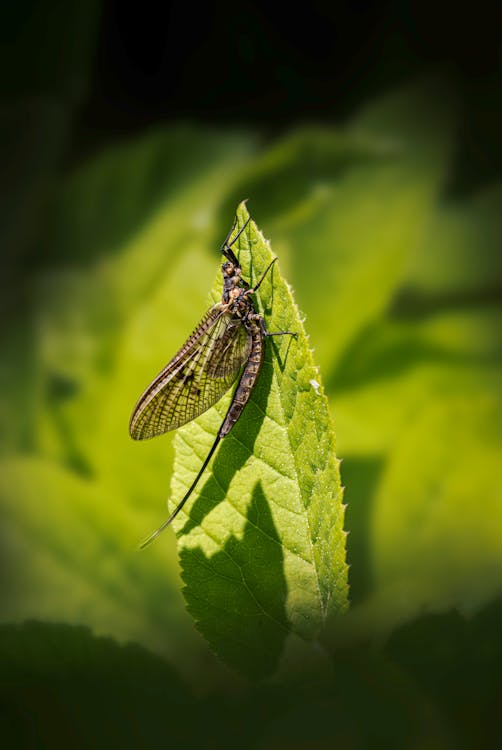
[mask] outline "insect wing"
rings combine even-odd
[[[216,403],[234,382],[244,361],[248,358],[252,341],[241,321],[235,319],[228,313],[222,311],[219,305],[214,305],[179,351],[150,385],[141,396],[133,412],[130,423],[130,436],[137,440],[147,439],[177,428],[196,418]]]

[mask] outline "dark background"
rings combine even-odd
[[[502,169],[501,5],[497,3],[477,3],[475,7],[433,2],[313,2],[298,8],[278,4],[242,2],[232,6],[226,4],[150,3],[130,6],[117,0],[76,2],[26,0],[3,6],[0,28],[0,81],[2,93],[0,153],[2,157],[0,222],[4,281],[29,271],[32,264],[41,261],[39,247],[55,178],[107,146],[163,122],[189,122],[237,125],[258,130],[265,139],[304,122],[341,123],[364,102],[416,77],[447,78],[458,105],[456,149],[448,190],[458,195],[495,179]]]
[[[142,13],[117,1],[103,4],[89,89],[78,118],[71,159],[120,133],[136,131],[161,120],[187,118],[207,121],[258,125],[268,132],[290,127],[292,123],[315,120],[339,122],[368,98],[421,74],[443,74],[450,78],[458,94],[463,126],[459,148],[457,181],[462,188],[498,174],[502,165],[501,132],[502,127],[501,46],[502,9],[499,3],[468,5],[432,2],[314,2],[297,7],[263,2],[240,2],[234,7],[224,4],[201,4],[194,8],[186,2],[165,3],[163,8],[142,6]]]
[[[489,180],[502,166],[501,49],[502,8],[499,3],[478,3],[474,6],[432,2],[312,2],[299,8],[261,2],[241,2],[232,7],[224,3],[192,5],[184,2],[148,3],[130,6],[117,0],[92,0],[86,4],[26,0],[3,8],[1,29],[4,105],[49,93],[66,95],[74,110],[72,133],[64,158],[69,165],[110,141],[160,122],[184,118],[200,121],[261,126],[265,133],[276,132],[301,121],[340,121],[370,97],[422,74],[447,75],[455,85],[462,114],[463,129],[459,157],[459,181]],[[78,40],[71,32],[78,27]]]

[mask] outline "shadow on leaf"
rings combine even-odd
[[[186,584],[185,594],[189,610],[195,619],[200,630],[220,657],[229,664],[253,679],[272,674],[277,665],[289,630],[285,607],[287,588],[283,567],[283,552],[271,514],[268,501],[259,482],[254,487],[242,538],[230,536],[221,552],[208,557],[201,548],[185,549],[181,552],[182,577]]]
[[[251,398],[242,416],[234,426],[229,436],[221,441],[212,464],[211,473],[190,510],[189,517],[178,536],[186,535],[193,529],[198,526],[215,506],[215,502],[207,499],[217,497],[218,503],[224,500],[227,494],[234,475],[242,468],[253,452],[256,439],[261,429],[266,411],[268,398],[272,381],[273,369],[269,347],[258,379]]]

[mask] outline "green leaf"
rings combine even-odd
[[[186,601],[201,631],[221,658],[254,678],[274,671],[290,633],[308,641],[317,638],[328,617],[344,610],[347,604],[347,581],[342,495],[333,434],[327,403],[291,291],[275,266],[260,288],[257,301],[269,331],[297,331],[299,338],[281,337],[267,339],[265,364],[246,410],[218,450],[209,475],[174,524],[178,533]],[[195,476],[214,439],[229,402],[230,395],[202,417],[178,431],[175,440],[175,460],[171,504],[173,508]],[[255,282],[273,257],[268,245],[252,221],[234,247],[242,265],[243,277]],[[243,203],[237,211],[237,227],[242,227],[249,216]],[[221,299],[221,278],[213,290],[213,299]]]
[[[347,737],[355,747],[373,747],[375,736],[389,748],[436,742],[437,747],[451,747],[444,743],[453,729],[455,738],[465,731],[475,747],[477,738],[497,729],[496,673],[501,659],[495,610],[490,621],[473,628],[456,617],[431,627],[421,622],[399,633],[384,657],[362,645],[337,652],[337,679],[299,691],[296,686],[258,683],[214,690],[207,696],[189,690],[166,663],[137,645],[121,646],[109,639],[98,638],[85,628],[35,622],[0,627],[0,738],[2,746],[30,750],[34,747],[108,748],[115,745],[126,749],[163,747],[167,736],[174,746],[189,750],[202,747],[235,748],[235,736],[244,750],[301,745],[329,748],[347,745]],[[412,661],[417,648],[403,651],[402,644],[412,640],[415,628],[429,648],[420,653],[421,663]],[[468,720],[476,717],[475,691],[487,697],[480,730]],[[467,661],[458,657],[470,642],[467,679],[457,680],[457,674]],[[449,725],[435,704],[454,714]],[[455,645],[445,648],[443,632],[449,626],[448,635]],[[463,699],[471,700],[472,714],[464,712]],[[483,649],[473,650],[472,643],[482,643]],[[462,722],[454,713],[462,709]]]
[[[502,599],[499,597],[475,613],[467,616],[457,610],[451,610],[441,614],[424,614],[395,630],[385,647],[385,656],[403,669],[425,696],[429,698],[448,725],[450,740],[448,747],[495,747],[500,744],[502,726],[499,709],[500,701],[500,675],[502,667],[502,642],[500,636],[502,620]]]
[[[192,671],[204,644],[190,626],[190,619],[183,606],[173,544],[157,545],[150,555],[140,555],[135,548],[140,531],[151,519],[129,505],[110,502],[110,489],[102,482],[90,481],[52,461],[36,456],[18,456],[0,461],[0,544],[3,570],[8,571],[2,586],[2,622],[17,621],[33,617],[50,621],[76,622],[90,626],[99,633],[113,634],[118,639],[145,643],[170,659],[186,674]]]
[[[125,748],[156,748],[166,732],[166,708],[169,716],[168,731],[171,742],[178,747],[200,747],[202,730],[195,725],[188,730],[187,723],[195,708],[195,702],[180,678],[167,663],[136,645],[121,646],[109,638],[97,638],[87,628],[30,621],[17,626],[0,625],[0,739],[2,746],[27,750],[31,748],[107,748],[114,746]]]
[[[432,400],[409,423],[406,432],[394,448],[377,492],[374,519],[374,561],[375,581],[379,595],[396,603],[388,608],[399,610],[402,600],[418,608],[424,603],[434,608],[458,605],[470,610],[489,600],[500,591],[502,576],[502,509],[499,493],[493,490],[493,477],[498,475],[502,450],[502,404],[500,397],[502,371],[499,367],[489,374],[485,371],[482,386],[475,371],[455,372],[456,383],[443,393],[439,402]]]
[[[205,747],[235,747],[235,736],[244,750],[297,746],[326,748],[341,747],[375,747],[375,736],[384,747],[498,747],[500,743],[499,677],[502,661],[500,630],[502,603],[500,599],[468,619],[454,611],[439,615],[425,615],[396,629],[380,653],[362,640],[336,650],[336,678],[300,691],[297,686],[269,683],[224,686],[204,697],[199,690],[190,692],[174,670],[157,656],[136,645],[121,646],[109,638],[96,637],[87,628],[39,622],[0,626],[0,739],[3,747],[30,750],[35,747],[64,748],[160,748],[168,736],[174,746],[186,749]]]
[[[430,310],[433,304],[442,308],[448,305],[482,305],[486,301],[500,298],[502,283],[502,264],[500,250],[500,239],[502,231],[502,185],[496,184],[464,199],[450,200],[439,206],[433,213],[422,242],[414,248],[408,263],[406,284],[408,297],[414,294],[417,298],[408,299],[408,309],[402,311],[416,313],[421,309],[417,303],[422,302],[422,308]],[[410,302],[416,303],[412,308]]]
[[[433,207],[422,241],[411,250],[398,294],[382,319],[374,321],[352,341],[340,364],[330,400],[336,413],[340,453],[344,456],[343,477],[347,491],[352,603],[363,603],[368,596],[374,619],[391,627],[400,619],[428,607],[442,610],[451,604],[470,608],[489,599],[501,587],[500,541],[496,533],[499,510],[496,462],[502,446],[500,431],[496,429],[501,408],[501,342],[502,310],[495,294],[500,283],[498,254],[500,227],[500,187],[494,186],[488,191],[455,201],[451,199]]]
[[[483,372],[501,360],[500,333],[502,322],[502,311],[494,305],[484,309],[440,311],[417,319],[404,320],[388,319],[368,329],[356,340],[344,359],[336,393],[332,397],[337,416],[338,429],[342,430],[343,455],[385,456],[399,446],[402,435],[408,433],[409,425],[419,411],[441,403],[445,393],[455,391],[459,397],[466,389],[466,373],[471,372],[471,380],[483,380]]]

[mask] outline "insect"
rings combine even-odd
[[[220,250],[226,259],[222,266],[223,292],[221,301],[212,306],[180,349],[139,398],[131,417],[129,428],[131,437],[136,440],[148,439],[179,427],[196,418],[215,404],[241,375],[229,407],[212,446],[192,484],[166,521],[141,544],[141,548],[146,547],[172,522],[190,497],[221,440],[229,433],[241,415],[250,397],[262,367],[265,349],[265,337],[277,335],[298,335],[291,331],[271,332],[267,331],[263,317],[257,313],[252,297],[277,259],[273,259],[253,288],[243,279],[240,264],[232,248],[249,224],[249,218],[231,241],[235,223]]]

